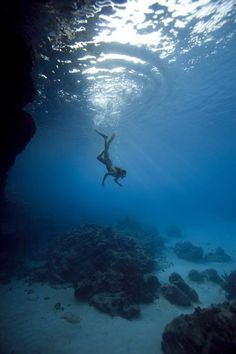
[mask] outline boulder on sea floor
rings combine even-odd
[[[190,280],[196,282],[200,282],[204,281],[204,277],[202,273],[203,272],[201,272],[197,270],[193,269],[189,271],[188,276]]]
[[[213,282],[219,284],[221,284],[223,280],[221,276],[219,275],[215,269],[210,268],[208,269],[207,269],[203,271],[202,270],[202,274],[205,280]]]
[[[190,242],[179,242],[175,244],[174,251],[176,255],[180,258],[190,261],[202,261],[203,259],[203,251],[202,247],[199,247],[195,246]]]
[[[228,299],[230,300],[232,299],[236,299],[236,269],[229,274],[228,275],[226,274],[223,275],[223,282],[222,287],[225,291]]]
[[[190,242],[177,242],[175,245],[174,249],[174,253],[180,258],[190,261],[195,262],[203,261],[210,262],[227,262],[231,261],[231,257],[221,248],[220,247],[218,248],[214,251],[209,252],[204,255],[204,252],[202,248],[194,245]]]
[[[190,306],[192,302],[199,302],[199,298],[197,292],[186,283],[181,276],[177,273],[173,272],[169,277],[169,280],[170,284],[167,283],[161,286],[161,290],[163,295],[167,300],[173,304],[179,305],[182,306]]]
[[[236,353],[236,303],[234,302],[211,306],[211,307],[204,309],[196,308],[192,315],[181,315],[174,319],[166,326],[162,336],[162,349],[165,354],[197,354],[201,353],[208,354],[231,354]]]
[[[199,298],[197,293],[193,288],[188,285],[178,273],[174,272],[169,276],[169,282],[174,285],[176,286],[187,295],[192,302],[199,302]]]
[[[189,297],[180,289],[175,285],[166,283],[161,286],[161,290],[162,294],[170,303],[181,306],[186,307],[191,306],[191,301]]]
[[[206,254],[205,254],[204,258],[206,261],[217,262],[227,262],[231,261],[231,257],[221,248],[219,247],[214,251],[210,252]]]
[[[222,284],[223,280],[219,275],[215,269],[210,268],[200,272],[194,269],[190,270],[188,276],[191,281],[197,282],[210,281],[218,284]]]
[[[110,228],[90,224],[85,225],[74,231],[67,234],[55,241],[49,255],[49,260],[47,266],[48,275],[51,282],[60,283],[73,283],[75,291],[75,297],[79,300],[87,301],[100,310],[108,313],[113,316],[118,315],[127,318],[136,317],[139,313],[139,304],[153,302],[157,295],[157,291],[160,285],[158,280],[152,273],[155,267],[155,262],[153,258],[149,256],[142,246],[132,239],[116,233]]]

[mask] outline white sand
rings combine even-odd
[[[139,354],[161,354],[161,338],[165,325],[173,318],[182,313],[191,313],[195,307],[186,309],[169,304],[164,298],[157,299],[154,304],[141,306],[141,318],[131,321],[118,317],[112,318],[108,315],[99,312],[85,303],[78,303],[74,298],[72,288],[62,289],[54,289],[46,285],[36,284],[29,286],[25,282],[14,280],[9,284],[0,286],[0,314],[1,318],[0,325],[0,353],[9,354]],[[168,258],[172,263],[166,271],[158,273],[159,280],[164,283],[171,272],[178,271],[186,280],[188,271],[193,268],[200,270],[212,267],[221,273],[236,269],[236,257],[232,262],[223,264],[218,263],[202,264],[195,264],[176,258],[170,248]],[[188,281],[198,292],[201,302],[201,306],[207,306],[211,304],[225,301],[225,295],[218,285],[209,282],[198,284]],[[71,313],[81,319],[79,323],[70,323],[61,317]],[[54,306],[58,301],[64,307],[64,311],[55,311]],[[33,294],[27,294],[26,290],[33,289]],[[45,297],[50,297],[46,301]]]
[[[166,323],[174,317],[183,311],[169,304],[162,298],[154,304],[142,307],[141,319],[129,321],[119,317],[112,318],[85,304],[77,303],[74,299],[72,289],[60,290],[51,289],[49,286],[33,285],[34,293],[27,296],[24,290],[28,287],[22,282],[16,281],[11,283],[14,291],[8,291],[9,286],[1,287],[1,315],[2,319],[0,328],[2,349],[5,353],[28,354],[72,354],[76,353],[85,354],[125,354],[129,353],[142,354],[152,354],[161,353],[160,345],[161,339],[161,334]],[[81,318],[81,322],[77,324],[72,324],[61,318],[66,311],[77,315]],[[54,304],[59,301],[65,307],[64,311],[54,311]],[[50,296],[50,300],[44,300],[44,296]]]

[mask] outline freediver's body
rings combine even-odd
[[[101,133],[95,129],[95,130],[99,135],[103,137],[104,141],[104,149],[97,157],[98,160],[106,166],[108,172],[106,172],[103,178],[102,183],[103,187],[105,185],[105,181],[108,176],[110,176],[114,177],[114,181],[120,186],[122,186],[122,185],[119,181],[120,177],[121,178],[123,179],[126,175],[126,171],[123,169],[119,167],[113,166],[112,162],[109,156],[109,148],[111,143],[114,139],[115,138],[115,134],[113,134],[108,140],[108,136],[105,136],[107,135]]]

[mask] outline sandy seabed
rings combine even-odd
[[[99,312],[94,308],[85,303],[78,302],[74,297],[73,288],[56,289],[44,284],[35,283],[29,284],[21,280],[12,280],[10,284],[0,286],[0,354],[137,354],[162,354],[161,343],[162,333],[166,324],[181,313],[192,313],[195,307],[184,308],[170,304],[162,296],[152,304],[141,306],[141,317],[134,320],[127,320],[120,317],[113,318],[106,314]],[[231,251],[232,261],[227,263],[196,264],[179,259],[175,256],[171,247],[166,250],[165,256],[168,261],[168,265],[165,270],[156,273],[161,283],[168,281],[168,277],[173,271],[177,272],[198,292],[200,300],[200,306],[205,307],[211,304],[221,303],[226,300],[224,291],[216,284],[209,282],[199,284],[189,281],[187,275],[190,269],[204,270],[208,268],[215,268],[220,274],[227,273],[236,268],[236,254]],[[65,310],[56,310],[54,305],[59,302]]]

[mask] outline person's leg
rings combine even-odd
[[[108,150],[112,141],[113,141],[116,136],[114,132],[108,141],[107,140],[106,138],[105,141],[105,150]]]
[[[109,148],[111,143],[114,139],[115,138],[115,134],[113,134],[109,139],[109,140],[106,138],[104,138],[105,147],[104,150],[103,157],[105,161],[106,166],[108,171],[111,171],[112,169],[112,162],[109,155]]]
[[[109,136],[105,136],[107,135],[101,133],[97,130],[95,128],[95,130],[98,134],[104,138],[104,151],[103,149],[101,153],[97,155],[97,158],[101,163],[106,164],[105,155],[106,145],[106,141],[108,137]]]
[[[108,151],[103,150],[97,157],[98,160],[105,165],[108,171],[111,171],[112,169],[112,162],[109,157]]]
[[[106,164],[106,159],[105,161],[104,154],[105,150],[103,150],[98,156],[97,154],[97,159],[104,164]]]
[[[97,157],[98,160],[104,164],[105,164],[108,170],[109,171],[110,171],[112,167],[112,163],[109,156],[109,152],[108,151],[111,143],[114,139],[115,138],[115,134],[112,135],[108,141],[108,136],[105,136],[107,135],[101,133],[95,129],[96,132],[104,138],[104,149]]]
[[[108,140],[108,136],[102,133],[95,129],[95,130],[98,134],[104,138],[105,149],[104,147],[105,152],[107,150],[108,150],[111,143],[114,139],[116,135],[115,134],[114,132],[108,141],[107,138]]]

